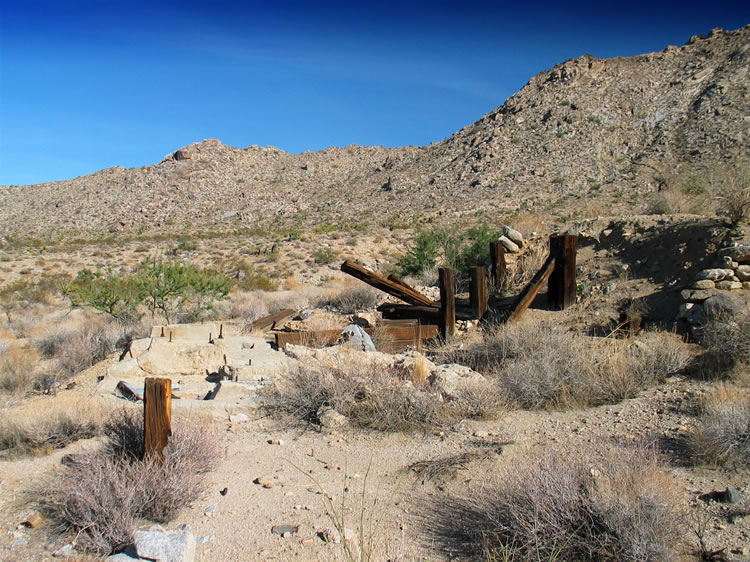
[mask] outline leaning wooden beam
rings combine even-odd
[[[163,451],[166,446],[171,435],[171,379],[165,378],[147,377],[145,381],[144,400],[144,453],[146,457],[152,454],[157,454],[159,458],[163,458]]]
[[[293,309],[285,309],[259,319],[254,322],[250,325],[250,331],[257,330],[263,330],[279,324],[293,317],[297,312]]]
[[[448,340],[455,332],[456,313],[455,298],[455,290],[453,270],[448,268],[439,268],[440,301],[441,305],[440,310],[440,321],[441,335],[444,340]]]
[[[381,351],[402,350],[410,345],[415,347],[425,340],[437,337],[439,328],[435,325],[422,325],[424,326],[392,327],[385,327],[369,328],[364,330],[371,336],[375,334],[386,341],[387,345],[381,347]],[[341,333],[341,330],[323,330],[321,331],[295,332],[283,332],[275,334],[277,349],[282,349],[286,344],[324,346],[333,345]]]
[[[568,235],[550,236],[550,255],[555,256],[555,269],[549,280],[548,291],[550,306],[555,309],[562,310],[576,303],[576,266],[577,236]]]
[[[341,266],[341,271],[353,276],[374,287],[406,302],[410,304],[419,305],[431,305],[432,301],[427,297],[415,290],[398,283],[389,280],[383,276],[369,270],[354,262],[347,260]]]
[[[550,255],[540,269],[522,291],[517,298],[516,303],[508,319],[509,322],[517,320],[530,305],[544,284],[549,278],[555,268],[555,255]]]

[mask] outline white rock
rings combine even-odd
[[[693,303],[687,302],[689,303],[684,303],[679,306],[679,310],[677,315],[677,319],[684,319],[688,318],[691,314],[696,305]]]
[[[520,249],[518,245],[505,236],[503,234],[498,240],[503,246],[507,252],[512,253],[518,253]]]
[[[235,423],[243,423],[249,421],[249,417],[245,414],[241,413],[236,413],[238,414],[231,414],[229,417],[230,422]]]
[[[321,425],[325,429],[335,429],[347,425],[348,421],[347,417],[341,414],[332,408],[323,406],[316,412]]]
[[[167,532],[157,526],[147,530],[136,531],[134,543],[138,557],[165,562],[192,562],[195,557],[196,540],[192,533],[188,531],[176,532]]]
[[[696,277],[697,280],[702,280],[706,279],[714,281],[720,281],[734,275],[734,271],[731,269],[724,269],[716,268],[714,269],[707,269],[699,272]]]
[[[509,226],[505,225],[502,230],[503,231],[503,235],[520,247],[523,247],[524,243],[524,239],[522,234],[518,230],[514,229]]]

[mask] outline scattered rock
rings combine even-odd
[[[73,548],[72,544],[67,544],[60,548],[54,551],[52,555],[53,557],[60,558],[69,556],[73,552]]]
[[[264,488],[271,488],[278,483],[278,478],[273,476],[264,476],[256,478],[253,482],[258,485],[260,485]]]
[[[680,294],[683,300],[691,302],[699,302],[704,301],[714,295],[713,291],[707,290],[683,290]]]
[[[723,290],[738,290],[743,288],[742,282],[738,281],[730,280],[723,280],[716,283],[716,288]]]
[[[340,428],[346,426],[348,423],[348,418],[330,407],[322,406],[317,412],[317,416],[322,428],[329,430]]]
[[[719,501],[726,503],[738,503],[742,500],[743,496],[736,488],[732,487],[727,487],[724,491]]]
[[[217,502],[205,509],[204,514],[204,515],[209,516],[213,516],[214,513],[218,507],[218,506]]]
[[[268,444],[273,445],[282,446],[284,445],[284,441],[280,439],[269,439],[267,442]]]
[[[157,526],[155,526],[148,530],[141,530],[136,532],[134,542],[136,552],[139,557],[164,562],[191,562],[195,557],[195,549],[196,543],[195,538],[191,532],[187,531],[168,532]]]
[[[730,278],[734,276],[734,271],[731,269],[722,269],[717,268],[713,269],[709,269],[700,271],[696,276],[696,280],[710,280],[715,282]]]
[[[712,289],[716,287],[715,282],[709,279],[702,279],[695,282],[693,286],[694,289]]]
[[[245,414],[239,413],[237,414],[233,414],[229,416],[229,419],[231,423],[243,423],[249,421],[249,417]]]
[[[518,230],[514,229],[509,226],[505,225],[502,229],[503,235],[519,247],[523,247],[524,243],[524,239],[522,234]]]
[[[284,524],[272,526],[271,531],[274,534],[283,535],[293,534],[297,533],[299,529],[299,525]]]
[[[346,344],[358,350],[371,352],[376,350],[373,342],[370,336],[364,330],[361,326],[355,324],[351,324],[346,327],[336,341],[336,345]]]
[[[198,537],[196,541],[198,545],[199,544],[203,544],[210,541],[216,540],[216,537],[212,535],[203,535],[205,536]]]
[[[739,280],[743,282],[750,281],[750,265],[741,265],[736,269],[735,273]]]
[[[458,397],[462,389],[466,384],[487,382],[485,377],[468,367],[456,364],[444,364],[436,367],[429,379],[430,383],[434,386],[448,399],[453,399]]]
[[[520,250],[519,246],[514,242],[504,235],[497,240],[503,245],[505,250],[509,253],[518,253]]]

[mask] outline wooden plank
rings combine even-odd
[[[498,290],[501,286],[505,278],[507,269],[504,248],[499,241],[492,241],[490,244],[490,268],[492,285],[494,290]]]
[[[555,256],[550,255],[540,269],[522,291],[517,298],[516,303],[508,319],[509,322],[517,320],[530,305],[544,284],[549,278],[555,268]]]
[[[145,381],[144,400],[144,456],[155,454],[163,459],[163,451],[166,446],[171,435],[171,380],[167,378],[147,377]]]
[[[377,308],[382,314],[385,319],[414,319],[419,321],[423,324],[439,324],[440,314],[440,308],[436,306],[416,306],[399,303],[388,303]],[[471,310],[469,306],[463,306],[456,302],[456,320],[470,320],[473,318]]]
[[[576,303],[576,264],[577,236],[563,235],[550,237],[550,255],[555,256],[555,268],[549,279],[548,291],[549,301],[552,308],[562,310]]]
[[[275,325],[278,325],[291,318],[296,314],[296,310],[292,309],[284,309],[259,319],[254,322],[250,325],[250,330],[257,330],[261,331],[269,328]]]
[[[433,302],[427,297],[415,290],[394,282],[377,273],[371,271],[354,262],[347,260],[341,266],[341,271],[353,276],[374,287],[406,302],[410,304],[419,305],[429,305]]]
[[[470,292],[470,301],[472,312],[472,318],[477,319],[481,319],[484,315],[488,306],[488,298],[486,274],[484,267],[479,266],[477,267],[472,267],[470,271],[471,275]]]
[[[409,345],[417,345],[426,339],[431,339],[437,336],[439,328],[435,325],[425,325],[423,326],[383,326],[375,328],[368,328],[364,331],[372,336],[376,333],[392,341],[398,349],[403,349]],[[277,349],[282,349],[288,343],[296,345],[316,345],[320,346],[333,345],[341,333],[341,330],[323,330],[321,331],[297,332],[282,332],[275,334]]]
[[[440,319],[441,335],[445,341],[453,336],[455,332],[456,313],[455,300],[455,290],[453,270],[448,268],[439,268],[440,301],[441,305],[440,312]]]

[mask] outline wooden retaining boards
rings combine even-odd
[[[577,236],[567,235],[551,236],[549,242],[551,256],[555,256],[556,261],[553,273],[549,279],[548,292],[550,306],[554,309],[562,310],[575,304],[577,292],[576,275],[576,268]]]
[[[402,282],[395,282],[388,279],[377,273],[373,272],[354,262],[347,260],[341,266],[341,271],[359,279],[368,284],[407,303],[415,305],[431,305],[432,301],[427,297]]]
[[[540,269],[522,291],[517,298],[516,303],[508,319],[509,322],[517,320],[530,305],[545,283],[547,282],[555,268],[556,256],[551,254]]]
[[[416,306],[399,303],[387,303],[379,306],[378,309],[382,314],[384,318],[391,320],[396,319],[412,319],[421,321],[424,324],[436,324],[439,322],[440,308],[437,306]],[[470,307],[465,304],[460,304],[456,302],[456,320],[471,320],[474,318]]]
[[[252,323],[250,327],[251,331],[256,330],[260,331],[274,327],[274,325],[279,324],[293,317],[298,312],[293,309],[285,309],[259,319]]]
[[[377,351],[400,351],[409,346],[418,347],[425,340],[438,337],[438,325],[424,325],[422,326],[405,326],[369,328],[364,330],[371,336],[375,333],[388,341],[384,348]],[[341,333],[341,330],[324,330],[320,331],[298,332],[282,332],[275,334],[277,349],[282,349],[288,343],[296,345],[308,345],[312,343],[318,346],[333,345]]]

